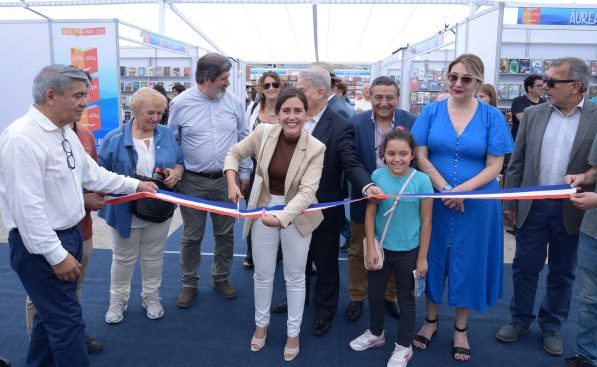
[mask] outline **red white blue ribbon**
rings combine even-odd
[[[435,193],[422,194],[382,195],[375,195],[379,199],[402,197],[431,198],[437,199],[448,198],[471,199],[514,200],[564,199],[568,199],[577,190],[567,185],[551,185],[549,186],[540,186],[505,189]],[[112,198],[107,201],[108,204],[118,204],[145,198],[153,198],[177,204],[198,210],[239,218],[259,218],[264,211],[270,214],[274,214],[284,209],[284,205],[279,205],[267,207],[260,207],[253,209],[238,209],[236,204],[228,202],[219,202],[207,200],[159,189],[156,194],[143,192]],[[318,211],[367,199],[360,198],[358,199],[347,199],[339,201],[312,204],[302,213],[304,214]]]

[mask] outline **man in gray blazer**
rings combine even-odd
[[[583,211],[573,206],[569,199],[537,200],[505,201],[504,206],[505,222],[516,223],[516,249],[513,265],[513,297],[510,305],[511,321],[500,329],[495,337],[502,342],[515,342],[519,336],[528,332],[535,317],[533,310],[538,278],[547,257],[549,261],[546,292],[541,303],[538,315],[544,350],[551,355],[562,355],[563,343],[559,335],[560,324],[568,318],[572,287],[575,277],[579,232]],[[543,88],[549,102],[527,108],[524,113],[524,120],[517,135],[516,146],[509,163],[506,179],[506,188],[560,184],[565,183],[565,175],[584,173],[590,168],[587,159],[597,128],[597,107],[583,98],[583,92],[587,90],[590,76],[588,67],[583,60],[576,58],[557,59],[548,71]],[[592,191],[593,187],[583,187],[583,189]]]

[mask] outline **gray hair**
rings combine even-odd
[[[581,93],[587,90],[589,85],[590,77],[590,71],[588,65],[582,59],[574,57],[567,57],[554,60],[552,67],[558,67],[564,64],[569,64],[569,78],[581,82]]]
[[[306,81],[310,83],[315,87],[324,89],[326,92],[331,90],[331,78],[329,72],[322,68],[316,66],[312,66],[300,72],[298,78]]]
[[[207,53],[207,54],[198,59],[197,63],[195,76],[197,84],[203,84],[205,78],[212,82],[216,80],[219,75],[230,70],[232,66],[230,60],[226,57],[217,53]]]
[[[45,92],[50,89],[54,90],[58,95],[63,95],[70,87],[72,82],[77,81],[84,81],[89,88],[90,84],[87,74],[77,67],[58,64],[46,66],[38,73],[33,82],[32,94],[35,104],[41,104],[45,103]]]
[[[371,82],[370,86],[370,90],[372,94],[375,87],[379,85],[388,86],[394,86],[396,90],[396,95],[400,95],[400,89],[398,85],[394,79],[388,76],[379,76]]]

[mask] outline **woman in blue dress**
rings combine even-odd
[[[429,271],[428,275],[426,321],[414,339],[413,344],[418,349],[426,349],[438,327],[438,313],[447,277],[449,306],[456,308],[456,316],[452,354],[456,361],[466,361],[470,359],[470,349],[466,333],[469,308],[484,311],[487,305],[493,307],[502,294],[503,232],[501,203],[497,200],[472,200],[446,199],[434,201],[432,232],[428,256]],[[412,130],[417,145],[416,156],[419,169],[429,175],[436,191],[468,191],[498,188],[497,177],[502,167],[504,155],[513,151],[513,143],[505,118],[499,110],[476,99],[473,94],[483,82],[484,67],[480,58],[472,54],[463,54],[449,64],[447,79],[451,96],[446,100],[430,104],[423,109]]]

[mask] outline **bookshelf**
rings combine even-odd
[[[545,71],[552,65],[553,59],[506,58],[505,58],[500,58],[499,79],[495,86],[498,100],[498,107],[503,110],[510,108],[513,100],[517,97],[525,94],[524,83],[524,79],[531,74],[545,75]],[[597,60],[586,60],[587,64],[590,68],[591,74],[589,89],[589,99],[597,95]]]
[[[411,113],[418,114],[424,106],[436,100],[437,96],[444,88],[444,79],[443,77],[446,73],[447,63],[442,61],[413,61],[411,65],[410,75],[408,83],[409,109]]]

